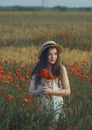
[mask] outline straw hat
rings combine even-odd
[[[62,53],[62,46],[53,41],[48,41],[44,42],[41,46],[41,48],[38,53],[38,57],[39,59],[41,55],[44,50],[49,47],[56,47],[58,49],[59,53]]]

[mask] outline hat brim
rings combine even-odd
[[[61,54],[63,49],[61,45],[57,44],[55,45],[49,45],[45,47],[40,49],[38,53],[38,57],[39,59],[44,50],[50,47],[54,47],[57,48],[58,52]]]

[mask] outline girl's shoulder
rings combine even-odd
[[[67,74],[67,69],[65,65],[61,65],[61,75],[63,75]]]
[[[66,67],[62,64],[61,66],[60,64],[61,70],[61,71],[65,71],[66,69]]]
[[[31,78],[31,80],[35,80],[36,76],[37,75],[33,75]]]

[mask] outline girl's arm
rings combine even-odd
[[[69,96],[70,94],[70,85],[68,77],[67,71],[65,67],[66,66],[61,65],[63,66],[61,66],[62,74],[61,84],[63,88],[62,90],[53,90],[52,93],[53,95],[60,96]]]
[[[30,82],[29,89],[28,91],[34,96],[39,96],[41,93],[41,88],[43,87],[39,86],[41,85],[37,86],[38,89],[34,88],[37,87],[35,85],[35,76],[33,76]]]

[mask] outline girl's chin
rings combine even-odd
[[[51,65],[52,63],[52,65],[56,63],[54,62],[50,62]]]

